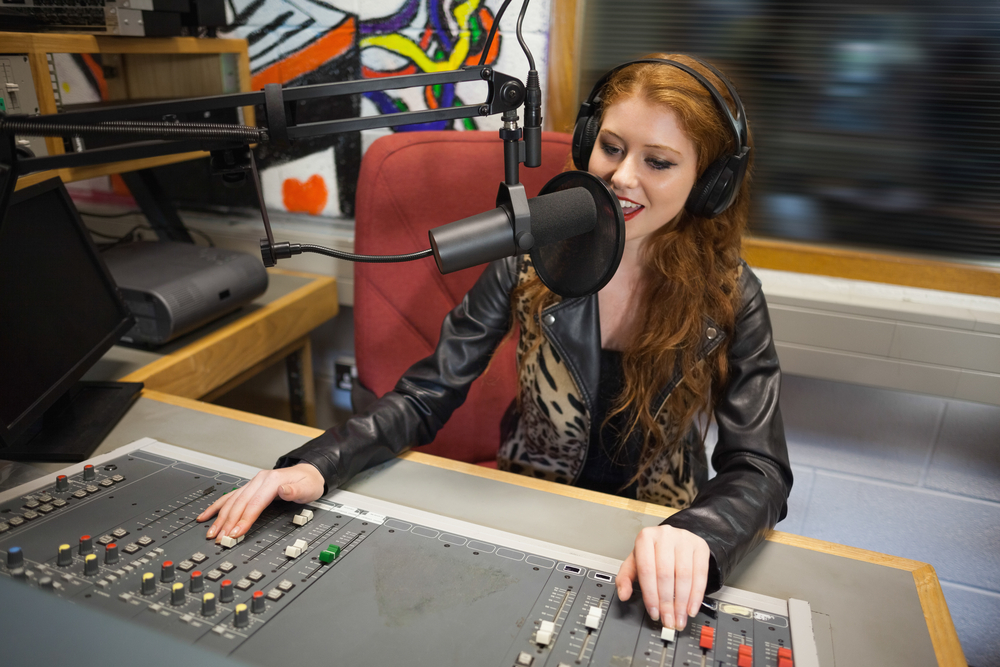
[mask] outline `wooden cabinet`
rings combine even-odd
[[[21,33],[0,32],[0,54],[22,54],[28,58],[38,100],[39,114],[53,114],[59,111],[50,73],[50,53],[101,54],[102,64],[108,74],[106,96],[109,102],[145,101],[175,97],[191,97],[250,91],[250,68],[246,40],[236,39],[180,37],[174,38],[136,38],[107,36]],[[57,175],[65,182],[153,167],[206,156],[205,151],[29,174],[19,179],[17,187],[21,188]],[[62,138],[46,138],[46,147],[50,155],[65,153]],[[243,108],[245,124],[254,124],[253,107]]]

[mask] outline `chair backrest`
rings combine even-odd
[[[355,252],[362,254],[404,254],[429,248],[428,229],[493,209],[499,184],[503,179],[503,144],[496,132],[431,131],[398,133],[378,139],[369,147],[362,161],[356,197]],[[355,354],[360,382],[379,396],[392,389],[405,369],[432,352],[436,346],[444,317],[462,298],[486,267],[480,266],[442,276],[432,257],[405,264],[354,264]],[[464,461],[487,464],[495,459],[499,443],[501,417],[516,393],[515,342],[512,338],[499,350],[487,372],[475,382],[464,405],[453,416],[432,444],[421,451]],[[571,135],[545,132],[542,136],[542,168],[521,168],[520,175],[528,196],[535,197],[542,186],[568,164]]]

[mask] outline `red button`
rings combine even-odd
[[[714,640],[714,629],[708,625],[702,626],[699,645],[703,650],[711,650]]]

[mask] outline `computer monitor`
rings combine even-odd
[[[77,461],[87,458],[129,407],[142,383],[82,383],[80,378],[135,322],[60,179],[56,178],[16,191],[0,226],[0,460]]]

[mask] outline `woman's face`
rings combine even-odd
[[[625,215],[626,242],[633,243],[641,240],[675,218],[683,209],[697,176],[697,152],[692,141],[681,128],[676,113],[668,107],[651,103],[640,96],[633,95],[623,99],[604,110],[601,128],[589,162],[588,171],[604,180],[618,197]]]

